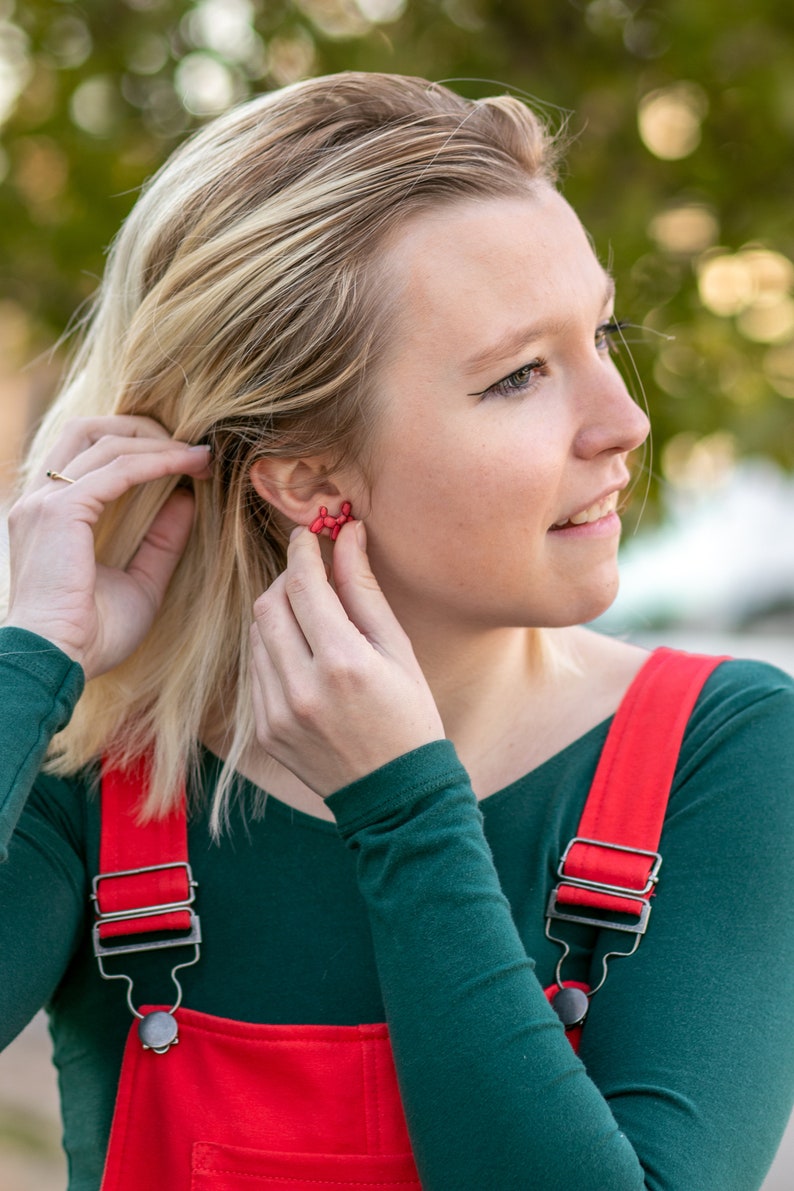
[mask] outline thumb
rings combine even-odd
[[[366,530],[361,520],[344,525],[334,546],[333,561],[333,578],[336,594],[349,619],[370,642],[383,652],[393,653],[398,646],[403,646],[407,638],[386,599],[371,568],[366,550]]]
[[[194,498],[186,488],[177,488],[163,505],[153,520],[138,550],[127,568],[127,573],[146,593],[155,609],[159,607],[165,594],[166,589],[189,538],[194,516]]]

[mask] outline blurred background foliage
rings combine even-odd
[[[563,186],[618,280],[618,315],[637,325],[627,333],[654,417],[656,474],[677,487],[701,486],[730,466],[737,454],[763,453],[790,467],[794,462],[794,18],[790,0],[485,0],[27,0],[0,0],[0,348],[5,370],[20,368],[60,336],[101,275],[104,251],[144,180],[190,129],[248,95],[310,75],[345,69],[389,70],[448,81],[471,98],[505,88],[540,99],[554,122],[569,114],[573,143]],[[40,405],[52,388],[52,367],[35,398]]]

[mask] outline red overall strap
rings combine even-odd
[[[706,679],[725,658],[683,653],[662,647],[653,652],[631,684],[614,717],[579,824],[577,836],[568,847],[559,870],[562,881],[555,891],[557,903],[637,915],[647,909],[660,861],[658,850],[670,790],[687,722]],[[618,889],[610,893],[604,886]]]
[[[94,880],[100,940],[164,930],[189,930],[191,925],[190,912],[184,907],[192,898],[187,849],[187,830],[184,789],[178,807],[169,816],[138,822],[142,793],[148,786],[147,759],[141,759],[130,768],[123,770],[103,765],[101,797],[100,875]]]
[[[588,1000],[606,979],[606,963],[597,988],[560,978],[560,968],[568,953],[568,944],[549,929],[556,920],[613,928],[634,937],[633,947],[613,954],[632,955],[646,929],[661,858],[658,851],[667,805],[686,725],[706,679],[724,658],[696,655],[660,648],[653,652],[627,690],[610,727],[575,836],[566,848],[557,871],[561,881],[551,894],[547,908],[547,935],[565,948],[555,983],[544,990],[566,1027],[567,1036],[574,1050],[578,1051]],[[578,990],[579,997],[569,996],[570,990]]]

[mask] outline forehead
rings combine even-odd
[[[401,330],[415,338],[451,337],[456,349],[476,350],[476,343],[504,332],[506,323],[529,322],[544,316],[572,316],[581,311],[591,318],[593,306],[602,304],[608,280],[573,209],[553,188],[544,184],[521,197],[468,200],[410,218],[393,238],[383,262],[394,288],[395,339],[402,339]]]

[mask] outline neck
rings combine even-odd
[[[645,656],[642,650],[577,627],[554,629],[507,629],[471,634],[439,630],[428,632],[421,627],[407,630],[440,712],[446,735],[451,739],[480,799],[502,789],[578,739],[614,712],[626,688]]]
[[[409,634],[420,665],[430,687],[448,733],[454,737],[463,728],[470,717],[496,702],[512,699],[520,690],[524,697],[544,681],[540,656],[541,646],[532,629],[509,629],[480,634],[451,633]]]
[[[510,770],[515,751],[528,748],[526,726],[528,717],[537,724],[544,723],[558,686],[558,678],[548,664],[544,643],[537,629],[515,628],[472,632],[435,625],[430,631],[425,625],[407,629],[418,660],[432,692],[446,731],[481,794],[489,785],[496,789],[506,766]]]

